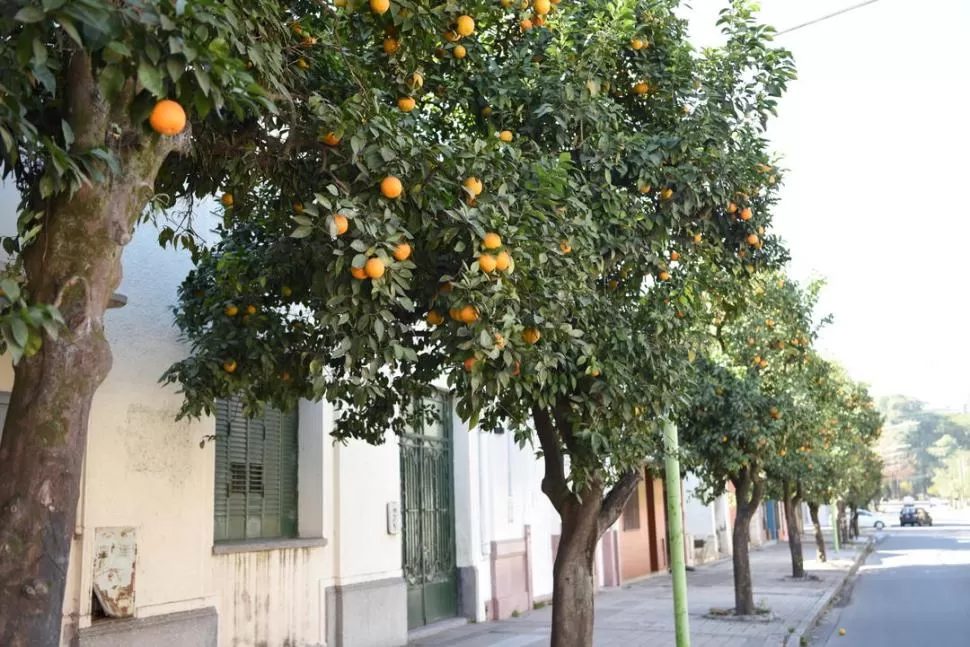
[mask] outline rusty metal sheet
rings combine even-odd
[[[94,547],[93,584],[94,594],[108,616],[121,618],[134,616],[135,608],[135,575],[137,550],[134,527],[104,527],[95,529]]]

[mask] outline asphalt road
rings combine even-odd
[[[813,635],[812,645],[831,647],[916,647],[922,645],[965,647],[970,645],[970,522],[921,528],[887,528],[884,537],[846,590],[840,602],[827,615]]]

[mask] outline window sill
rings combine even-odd
[[[325,537],[311,537],[309,538],[275,539],[265,539],[230,541],[226,541],[215,543],[212,548],[212,555],[218,555],[291,549],[299,548],[327,547],[328,541]]]

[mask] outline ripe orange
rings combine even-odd
[[[702,234],[700,233],[695,233],[693,237],[693,242],[696,243],[700,243],[702,240]]]
[[[479,266],[482,271],[486,273],[489,273],[495,270],[497,266],[497,258],[489,254],[481,254],[479,258]]]
[[[369,258],[365,264],[364,269],[368,277],[372,279],[376,279],[383,276],[385,272],[385,264],[380,258]]]
[[[459,313],[460,318],[464,323],[469,324],[473,323],[479,318],[479,314],[477,310],[474,306],[469,305],[462,307]]]
[[[341,139],[333,132],[329,132],[321,138],[321,142],[329,146],[336,146],[340,143]]]
[[[224,207],[232,207],[234,203],[234,198],[232,194],[233,193],[225,192],[221,198],[221,202]]]
[[[631,47],[635,50],[640,50],[644,48],[645,44],[643,40],[639,39],[633,39],[631,42]]]
[[[533,345],[537,343],[541,338],[541,334],[539,330],[535,328],[526,328],[522,334],[522,339],[528,344]]]
[[[390,6],[390,0],[369,0],[369,5],[371,9],[375,13],[380,14],[384,14],[389,10]]]
[[[344,234],[348,230],[349,226],[349,222],[346,216],[338,213],[333,216],[333,219],[336,230],[338,236]]]
[[[542,15],[533,14],[532,19],[533,24],[537,27],[541,27],[545,25],[546,18]],[[537,63],[541,61],[541,57],[533,57],[532,61]]]
[[[563,254],[569,254],[571,251],[571,246],[568,240],[562,240],[559,244],[560,249]]]
[[[407,113],[413,110],[416,106],[416,102],[414,98],[410,97],[402,97],[397,100],[398,108],[403,112]]]
[[[426,317],[427,324],[438,326],[444,322],[444,317],[440,313],[435,310],[430,310]]]
[[[459,35],[464,36],[469,36],[475,31],[475,22],[469,15],[461,15],[456,22],[456,30]]]
[[[526,31],[530,30],[533,26],[533,21],[527,18],[520,21],[520,27],[522,31]]]
[[[238,366],[236,360],[229,360],[223,363],[223,367],[224,371],[231,374],[236,371]]]
[[[298,214],[300,214],[304,212],[304,208],[303,204],[298,202],[299,203],[294,203],[293,207],[295,212]]]
[[[503,272],[509,269],[511,262],[511,257],[507,252],[503,250],[496,255],[496,269]]]
[[[642,194],[647,194],[651,191],[651,187],[652,188],[650,184],[643,184],[645,185],[641,185],[639,189]]]
[[[461,37],[457,32],[453,30],[448,30],[443,35],[444,39],[449,42],[457,42]]]
[[[544,16],[548,14],[551,10],[551,4],[550,0],[534,0],[533,4],[533,8],[536,14],[540,16]]]
[[[514,377],[519,375],[521,371],[521,365],[519,360],[514,361],[513,369],[511,375]]]
[[[232,317],[236,316],[238,313],[238,307],[234,305],[230,305],[225,308],[224,312],[227,316]]]
[[[756,365],[761,363],[761,359],[760,355],[756,355],[753,360],[753,364],[757,364]]]
[[[256,314],[257,310],[257,309],[254,305],[250,304],[249,304],[246,309],[247,314],[252,315]]]
[[[649,90],[649,85],[645,82],[640,81],[633,86],[633,90],[635,94],[642,95],[646,94]]]
[[[473,176],[463,180],[463,186],[472,197],[477,197],[483,192],[483,185],[481,181]]]
[[[299,68],[305,70],[309,69],[310,65],[309,64],[304,58],[299,58],[296,63]]]
[[[402,262],[408,259],[412,252],[411,246],[406,242],[402,242],[397,244],[393,252],[393,257],[398,261]]]
[[[505,340],[504,336],[500,333],[495,333],[494,336],[495,343],[495,347],[499,349],[505,349]]]
[[[292,294],[292,289],[288,286],[283,285],[281,289],[281,294],[284,298],[288,298],[293,295]]]
[[[461,321],[461,308],[449,308],[449,315],[453,320],[457,321]]]
[[[164,99],[155,104],[149,118],[149,124],[158,133],[164,135],[173,136],[180,133],[184,130],[187,120],[185,111],[180,104],[172,100]]]
[[[674,191],[669,187],[664,189],[661,192],[661,197],[663,200],[667,200],[671,198],[673,195]]]
[[[401,196],[403,190],[403,186],[400,180],[393,176],[387,176],[380,182],[380,190],[384,197],[391,199],[395,199]]]
[[[469,357],[463,361],[464,369],[468,372],[472,372],[474,368],[477,361],[475,357]]]
[[[458,59],[462,59],[466,57],[467,51],[465,47],[461,45],[457,45],[453,50],[453,56]]]
[[[495,249],[500,248],[502,244],[501,239],[498,234],[491,232],[484,235],[483,240],[483,247],[486,249]]]
[[[668,272],[664,271],[661,271],[658,276],[659,280],[662,281],[666,281],[670,280],[671,276]]]
[[[755,234],[751,234],[747,236],[746,241],[749,245],[754,246],[758,244],[759,240],[758,236]]]
[[[393,54],[397,52],[399,48],[399,41],[393,38],[386,38],[383,42],[383,49],[386,54]]]
[[[670,253],[670,260],[673,261],[678,261],[681,257],[679,253],[675,250]]]
[[[503,8],[509,8],[512,4],[512,0],[500,0],[500,3]]]
[[[359,280],[363,280],[368,278],[366,270],[362,267],[351,267],[351,273],[354,278]]]
[[[733,214],[737,212],[738,208],[738,206],[733,202],[731,202],[728,206],[727,210],[729,214]]]
[[[739,218],[743,221],[747,221],[751,219],[752,215],[752,211],[750,207],[745,207],[742,211]]]
[[[498,135],[499,139],[507,144],[513,140],[513,133],[508,130],[502,130]]]

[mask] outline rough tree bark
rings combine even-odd
[[[819,504],[815,502],[808,502],[810,516],[813,526],[816,545],[817,559],[821,564],[827,561],[827,555],[825,541],[819,518]]]
[[[733,533],[733,568],[735,595],[735,615],[750,615],[755,613],[755,608],[749,554],[750,532],[750,522],[762,499],[764,482],[754,477],[754,467],[745,469],[734,483],[737,502],[737,510]]]
[[[118,157],[121,171],[102,184],[86,184],[75,194],[54,199],[47,207],[40,236],[23,254],[28,289],[35,302],[58,304],[68,329],[56,340],[46,339],[39,353],[18,363],[0,449],[0,645],[7,647],[56,647],[59,643],[66,576],[75,520],[89,412],[93,396],[111,368],[112,356],[104,334],[103,315],[121,277],[121,255],[152,192],[157,172],[168,153],[187,145],[188,135],[162,139],[144,134],[139,124],[130,124],[127,107],[135,87],[130,83],[119,100],[109,104],[100,94],[87,56],[76,53],[71,59],[65,96],[69,122],[75,134],[75,152],[108,143]],[[113,125],[121,125],[121,136],[112,136]]]
[[[860,536],[858,506],[852,505],[850,509],[851,509],[851,527],[850,531],[853,540],[858,538]]]
[[[836,506],[836,526],[838,534],[840,546],[842,546],[848,543],[848,536],[846,519],[845,515],[846,507],[845,502],[839,501]]]
[[[791,483],[785,482],[783,486],[783,505],[786,522],[788,529],[788,536],[792,567],[792,578],[803,578],[805,574],[801,534],[796,513],[797,506],[801,504],[797,494],[792,492]]]
[[[593,564],[596,545],[600,537],[618,518],[625,504],[642,478],[642,469],[628,471],[606,495],[602,478],[594,478],[579,492],[573,492],[568,485],[560,439],[570,451],[571,456],[578,456],[581,452],[575,441],[571,424],[567,417],[568,403],[563,399],[553,413],[541,408],[533,409],[533,417],[544,458],[544,474],[541,488],[561,516],[562,528],[553,573],[554,582],[553,597],[551,647],[591,647],[593,643],[595,586]]]

